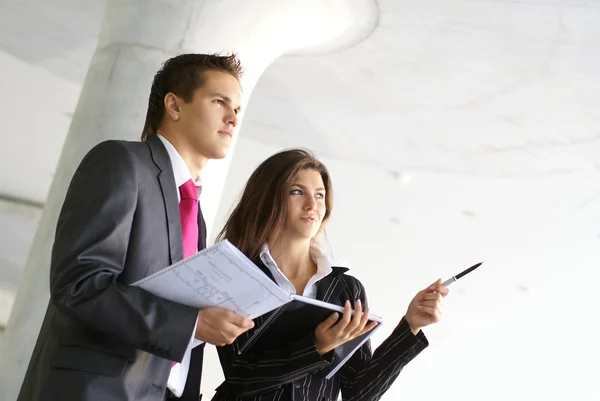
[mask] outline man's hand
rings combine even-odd
[[[195,338],[217,346],[223,346],[232,343],[241,334],[254,327],[254,323],[245,317],[236,313],[221,308],[213,307],[209,307],[199,311],[195,334]]]
[[[442,300],[449,292],[448,288],[441,285],[442,281],[439,279],[428,287],[417,294],[410,303],[406,313],[405,318],[410,327],[412,332],[416,335],[422,328],[429,325],[440,321],[443,309]]]
[[[378,323],[372,322],[367,325],[369,316],[369,311],[368,307],[363,313],[362,304],[359,299],[355,305],[355,311],[353,316],[349,300],[346,302],[342,319],[338,321],[339,313],[334,313],[327,319],[318,326],[315,332],[315,345],[320,355],[324,355],[339,346],[373,329]]]

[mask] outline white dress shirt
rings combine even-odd
[[[167,384],[168,389],[176,396],[180,397],[183,392],[188,374],[191,355],[191,351],[195,346],[199,345],[203,342],[194,338],[195,330],[195,325],[190,341],[183,358],[182,362],[174,365],[171,369]],[[177,194],[179,203],[181,200],[181,196],[179,191],[179,187],[189,180],[193,178],[185,162],[172,144],[164,137],[158,134],[159,139],[161,140],[167,151],[170,159],[174,175],[175,183],[176,187],[174,189]],[[194,181],[197,187],[201,187],[201,182],[199,178]],[[198,196],[200,196],[200,190],[198,190]]]
[[[350,268],[347,264],[341,260],[335,259],[327,254],[324,250],[314,243],[310,246],[310,256],[312,260],[317,266],[317,271],[308,281],[302,294],[298,294],[310,298],[315,299],[317,294],[317,282],[332,272],[332,266]],[[264,244],[260,254],[260,258],[265,265],[270,271],[274,277],[277,284],[283,289],[288,291],[292,294],[296,294],[297,290],[291,282],[287,278],[277,265],[270,252],[268,244]]]

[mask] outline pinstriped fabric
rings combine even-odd
[[[314,345],[314,339],[312,335],[284,349],[276,349],[258,354],[252,353],[252,348],[239,355],[239,349],[254,331],[259,329],[268,317],[269,313],[255,320],[255,326],[253,330],[240,337],[232,345],[218,348],[218,352],[225,375],[225,381],[218,389],[213,401],[310,401],[337,400],[341,392],[343,401],[377,401],[388,390],[403,368],[409,362],[429,344],[422,332],[416,336],[412,334],[407,322],[403,319],[390,336],[372,353],[370,342],[366,342],[330,380],[325,379],[322,371],[329,363],[327,359],[319,355]],[[352,303],[359,298],[366,306],[367,302],[364,287],[356,278],[343,274],[346,269],[334,269],[333,273],[322,279],[318,284],[317,299],[340,305],[349,299]],[[261,336],[282,336],[286,333],[273,333],[267,329]]]

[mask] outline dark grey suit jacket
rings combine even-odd
[[[18,401],[96,401],[115,400],[158,401],[163,399],[172,361],[180,361],[189,343],[197,317],[197,309],[172,302],[128,285],[182,259],[183,255],[179,209],[173,171],[168,154],[159,138],[154,137],[145,142],[106,141],[96,146],[85,156],[72,179],[58,221],[52,254],[50,280],[51,298]],[[199,249],[205,248],[206,229],[201,212],[199,218]],[[194,363],[201,363],[202,348],[198,347]]]

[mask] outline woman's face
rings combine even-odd
[[[317,170],[310,169],[300,171],[287,194],[288,210],[284,236],[291,238],[301,238],[312,239],[319,231],[324,216],[326,212],[326,205],[325,201],[326,197],[325,188],[321,175]]]

